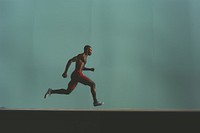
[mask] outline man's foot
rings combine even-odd
[[[49,88],[45,94],[44,97],[45,98],[48,96],[52,95],[51,94],[52,89]]]
[[[104,104],[103,102],[94,102],[93,105],[96,106],[100,106]]]

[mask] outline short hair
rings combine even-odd
[[[89,49],[90,48],[92,47],[89,45],[85,45],[84,50],[85,51]]]

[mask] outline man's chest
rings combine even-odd
[[[83,56],[84,57],[79,58],[79,60],[78,61],[84,65],[87,63],[87,58]]]

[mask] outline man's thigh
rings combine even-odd
[[[90,86],[94,84],[94,83],[91,79],[84,75],[81,75],[79,79],[79,82],[85,85],[89,85]]]

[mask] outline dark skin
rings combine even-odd
[[[75,70],[78,71],[85,71],[83,70],[88,71],[93,71],[96,69],[92,68],[86,68],[85,65],[87,62],[87,58],[89,54],[89,56],[92,55],[92,48],[88,49],[90,50],[84,51],[84,53],[80,54],[79,55],[74,57],[69,60],[66,66],[64,73],[62,74],[63,78],[66,78],[67,77],[67,73],[69,68],[71,64],[71,63],[76,62],[76,65]]]
[[[100,103],[97,101],[96,94],[96,86],[94,82],[92,80],[85,76],[81,74],[82,75],[78,75],[84,71],[92,71],[96,70],[93,68],[89,68],[85,67],[85,65],[87,61],[87,57],[91,55],[92,55],[92,49],[91,47],[87,49],[82,53],[72,58],[68,61],[66,66],[65,69],[64,73],[62,74],[63,78],[66,78],[68,76],[67,73],[69,68],[71,64],[71,63],[75,62],[75,69],[72,75],[71,76],[71,80],[68,85],[68,87],[69,88],[65,89],[60,88],[62,89],[51,90],[50,94],[65,94],[67,95],[71,93],[76,86],[78,82],[89,86],[91,90],[92,95],[94,104],[96,106],[102,105],[102,103]],[[45,96],[46,98],[46,95]]]

